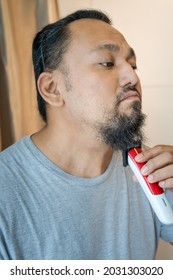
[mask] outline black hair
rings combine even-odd
[[[40,114],[45,122],[47,121],[46,108],[46,103],[40,94],[37,85],[37,81],[40,74],[46,70],[49,71],[57,69],[61,62],[64,54],[67,50],[72,38],[72,35],[68,26],[72,22],[81,19],[95,19],[103,21],[111,25],[111,21],[108,16],[104,13],[100,11],[96,10],[79,10],[63,18],[52,24],[49,24],[43,28],[40,32],[37,33],[33,41],[32,50],[32,56],[34,68],[35,77],[37,93],[37,97],[38,107]]]

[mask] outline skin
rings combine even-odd
[[[38,86],[40,93],[47,103],[47,113],[48,119],[47,123],[43,129],[32,136],[32,139],[35,144],[48,158],[65,171],[70,174],[86,178],[92,178],[101,175],[107,168],[111,160],[113,151],[111,147],[107,146],[100,138],[96,128],[97,123],[105,123],[113,109],[113,105],[121,90],[129,85],[135,87],[135,91],[129,91],[121,96],[121,101],[119,105],[119,114],[132,114],[132,103],[137,100],[141,102],[141,88],[140,81],[135,71],[136,65],[136,58],[134,53],[126,41],[121,33],[111,26],[101,21],[90,19],[83,19],[74,22],[69,25],[72,33],[72,41],[64,57],[61,67],[51,72],[45,72],[41,74],[38,80]],[[147,169],[142,171],[149,176],[150,181],[154,182],[159,181],[160,185],[167,188],[173,188],[173,147],[160,145],[142,152],[136,159],[137,161],[146,162],[145,166]]]

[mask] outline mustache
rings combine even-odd
[[[134,91],[138,92],[139,95],[139,93],[136,87],[134,86],[126,86],[128,87],[125,87],[122,89],[122,93],[125,93],[129,91]]]

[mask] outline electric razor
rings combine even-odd
[[[148,176],[146,176],[142,175],[141,170],[145,163],[140,163],[135,161],[135,157],[140,153],[142,152],[141,148],[140,147],[136,147],[136,148],[127,149],[123,151],[123,165],[125,166],[129,165],[139,182],[152,207],[154,211],[161,223],[166,224],[168,225],[173,223],[173,210],[170,205],[168,200],[167,199],[163,189],[157,184],[159,183],[150,183],[148,180]]]

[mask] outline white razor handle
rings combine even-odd
[[[163,224],[167,224],[168,225],[173,223],[173,210],[170,205],[166,197],[163,189],[156,183],[150,183],[148,180],[148,176],[145,176],[141,174],[141,170],[145,163],[139,163],[134,160],[137,155],[143,151],[139,148],[132,148],[128,153],[128,163],[138,180],[148,199],[152,207],[158,218]]]

